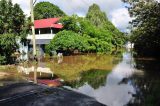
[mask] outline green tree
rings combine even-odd
[[[126,39],[125,38],[124,34],[117,29],[108,19],[104,11],[103,13],[100,8],[97,4],[92,4],[94,5],[90,6],[86,17],[92,24],[101,29],[102,32],[102,29],[104,33],[103,34],[106,35],[105,33],[108,33],[106,34],[110,35],[111,40],[114,47],[115,45],[116,49],[117,47],[121,47],[125,42]]]
[[[86,17],[91,23],[98,27],[102,27],[102,29],[104,25],[108,19],[107,18],[105,12],[103,12],[101,11],[99,6],[96,4],[92,4],[94,5],[90,6],[87,14]]]
[[[85,18],[82,18],[75,15],[74,15],[70,17],[68,17],[68,16],[61,19],[62,24],[64,25],[64,29],[67,30],[71,30],[80,35],[89,43],[88,50],[88,52],[101,52],[105,53],[106,52],[111,51],[112,47],[112,41],[111,43],[112,38],[111,34],[107,31],[101,28],[98,28],[91,23],[90,21]]]
[[[133,30],[132,28],[132,33],[131,40],[135,45],[135,50],[137,51],[138,55],[149,56],[160,56],[159,54],[160,48],[160,29],[160,10],[160,3],[156,2],[158,1],[150,0],[141,0],[133,1],[135,0],[130,1],[126,0],[123,2],[130,3],[129,12],[132,17],[134,17],[134,19],[131,23]]]
[[[0,3],[0,15],[1,13],[0,22],[0,34],[7,33],[14,33],[20,35],[20,33],[23,29],[23,28],[25,21],[25,16],[22,10],[19,6],[18,4],[13,5],[11,0],[1,0]]]
[[[14,9],[13,14],[14,19],[13,20],[13,25],[14,33],[17,34],[15,33],[19,34],[24,30],[25,24],[25,17],[24,13],[18,4],[15,4],[13,8]]]
[[[0,57],[3,57],[3,62],[5,59],[7,63],[13,63],[14,60],[13,59],[12,55],[16,50],[18,47],[16,40],[16,36],[13,34],[2,34],[4,35],[0,35],[0,49],[1,53],[0,51]]]
[[[79,32],[81,29],[80,24],[80,20],[83,18],[81,18],[76,15],[72,15],[70,18],[70,16],[66,16],[62,18],[61,19],[60,21],[63,25],[63,29],[67,30],[71,30],[77,33],[79,33]]]
[[[35,19],[43,19],[56,17],[60,17],[65,16],[65,13],[57,6],[49,2],[40,2],[36,4],[34,8],[34,11]]]
[[[13,59],[12,55],[18,48],[16,41],[16,38],[26,38],[21,36],[26,36],[27,30],[23,30],[26,29],[25,22],[25,16],[22,10],[18,4],[15,4],[13,5],[11,0],[1,0],[0,3],[0,52],[0,64],[11,63],[13,63],[14,59]]]

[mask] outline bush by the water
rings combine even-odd
[[[87,46],[88,48],[88,44],[86,39],[78,34],[72,31],[68,31],[64,30],[65,31],[62,31],[56,34],[57,35],[53,38],[55,39],[52,39],[49,45],[48,44],[46,48],[48,52],[62,50],[60,51],[65,51],[72,52],[77,49],[77,50],[82,51],[84,51],[88,49]]]

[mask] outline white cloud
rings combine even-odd
[[[94,3],[98,4],[104,12],[105,11],[108,15],[110,12],[111,11],[112,11],[121,7],[122,7],[123,3],[122,4],[121,0],[70,0],[68,3],[68,0],[44,0],[47,1],[51,2],[57,5],[68,14],[71,15],[74,13],[81,12],[82,14],[82,11],[84,15],[87,13],[88,7]],[[38,0],[41,1],[43,0]]]
[[[125,8],[122,8],[112,11],[110,15],[111,15],[111,20],[114,25],[118,28],[122,30],[126,30],[126,29],[128,26],[128,22],[131,21],[131,17],[129,17],[129,14],[127,9]]]

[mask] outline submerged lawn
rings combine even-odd
[[[110,55],[81,55],[77,56],[67,56],[63,58],[63,62],[61,63],[57,63],[57,61],[59,60],[55,59],[51,62],[50,61],[46,62],[48,67],[50,67],[52,71],[53,70],[55,74],[62,78],[66,81],[71,81],[78,80],[82,77],[84,72],[90,71],[94,70],[93,71],[97,70],[96,71],[102,70],[100,71],[106,71],[104,72],[105,74],[107,70],[107,73],[111,71],[114,66],[118,63],[120,59]]]
[[[51,59],[46,59],[39,62],[38,62],[37,66],[35,63],[31,62],[23,64],[20,65],[26,68],[31,68],[32,66],[39,67],[47,68],[53,71],[54,75],[57,77],[64,79],[64,81],[68,83],[77,81],[82,80],[83,80],[82,83],[86,80],[90,80],[90,82],[95,79],[104,80],[104,79],[106,76],[120,60],[120,58],[112,55],[100,55],[92,54],[88,55],[66,56],[62,57],[64,58],[58,59],[57,58]],[[28,77],[33,76],[33,72],[28,75],[24,75],[26,74],[20,72],[17,70],[17,66],[0,66],[0,80],[3,81],[24,81]],[[92,84],[93,86],[96,84]],[[92,82],[95,83],[97,82]],[[38,74],[39,76],[39,73]]]
[[[8,83],[6,84],[18,82],[22,82],[26,81],[26,78],[21,74],[23,73],[19,73],[16,67],[17,66],[12,65],[10,66],[0,66],[0,86],[2,86],[7,83],[6,82]]]

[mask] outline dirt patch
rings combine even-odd
[[[11,74],[4,72],[0,72],[0,80],[1,78],[2,77],[9,76]]]

